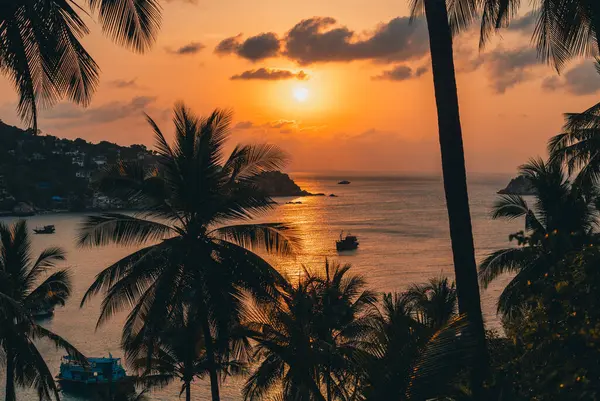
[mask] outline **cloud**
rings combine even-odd
[[[512,21],[508,27],[508,30],[526,34],[531,34],[534,29],[539,15],[536,12],[532,11]]]
[[[383,62],[405,61],[422,57],[428,53],[428,39],[426,27],[420,20],[410,25],[408,17],[399,17],[378,25],[368,33],[358,33],[344,26],[338,26],[336,19],[329,17],[314,17],[301,21],[289,30],[280,41],[274,32],[265,33],[242,40],[242,34],[222,40],[215,49],[215,53],[223,55],[232,54],[253,61],[278,56],[286,57],[302,65],[329,62],[349,62],[357,60],[369,60]]]
[[[46,113],[43,117],[46,120],[55,120],[59,121],[60,126],[68,126],[83,123],[102,124],[112,122],[126,118],[136,114],[141,114],[142,111],[155,102],[156,97],[141,96],[132,98],[129,102],[120,102],[116,101],[95,107],[84,109],[71,103],[62,103],[57,105]]]
[[[417,68],[414,72],[411,67],[404,65],[399,65],[389,70],[384,71],[379,75],[371,77],[375,80],[403,81],[422,76],[424,74],[428,71],[428,67],[424,66]]]
[[[384,71],[379,75],[372,77],[373,80],[381,80],[402,81],[407,80],[413,77],[413,72],[411,68],[407,66],[403,65],[399,65],[390,70]]]
[[[238,122],[234,127],[234,129],[248,129],[256,127],[253,122],[249,121],[240,121],[242,122]]]
[[[499,94],[505,93],[509,89],[521,83],[537,77],[532,70],[542,64],[538,58],[537,50],[528,46],[514,49],[506,49],[500,46],[490,52],[467,61],[461,64],[457,71],[464,72],[471,72],[476,70],[481,67],[485,68],[488,78],[494,91]]]
[[[396,61],[403,61],[424,56],[428,50],[428,41],[427,32],[423,23],[409,24],[409,17],[398,17],[376,27],[369,36],[360,35],[344,26],[336,27],[337,21],[329,17],[316,17],[299,22],[285,36],[285,55],[301,64],[336,61],[347,62],[357,60],[374,60],[387,62]]]
[[[259,69],[253,70],[244,71],[243,73],[235,75],[229,78],[232,80],[284,80],[293,79],[304,80],[308,79],[308,75],[303,71],[296,73],[289,70],[260,68]]]
[[[277,120],[270,121],[258,124],[251,121],[241,121],[237,123],[234,127],[234,129],[245,130],[255,129],[259,132],[267,132],[273,130],[277,130],[281,133],[289,133],[297,131],[301,131],[306,129],[311,130],[317,127],[310,127],[300,128],[298,121],[295,120],[279,119]]]
[[[279,40],[276,34],[272,32],[268,32],[253,36],[243,41],[242,40],[242,34],[222,40],[215,48],[215,53],[222,55],[234,54],[251,61],[257,61],[272,57],[276,57],[279,54],[280,44]]]
[[[192,42],[188,44],[178,48],[174,50],[167,49],[168,52],[172,54],[183,55],[188,55],[195,54],[199,52],[205,48],[206,46],[199,42]]]
[[[542,82],[542,89],[549,91],[555,91],[559,89],[565,89],[568,93],[579,96],[589,95],[597,93],[600,89],[600,76],[596,70],[594,64],[586,61],[574,67],[565,73],[563,77],[553,76],[545,78]]]
[[[418,68],[417,69],[415,72],[415,77],[419,77],[423,75],[429,71],[429,68],[426,66],[422,66]]]
[[[136,81],[138,79],[136,78],[129,80],[124,80],[120,79],[111,81],[108,84],[113,87],[116,88],[122,89],[127,88],[139,88],[139,87]]]
[[[269,128],[279,129],[286,128],[288,129],[293,128],[297,128],[298,124],[297,121],[293,120],[279,119],[280,120],[276,120],[268,122],[262,125],[262,127]]]

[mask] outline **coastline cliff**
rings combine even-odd
[[[516,195],[534,195],[535,191],[530,181],[524,176],[518,176],[513,178],[505,188],[498,191],[497,194]]]
[[[277,171],[273,171],[271,172],[264,172],[261,174],[257,185],[271,196],[274,197],[283,197],[316,196],[325,196],[322,193],[314,194],[300,188],[289,176],[290,175]]]

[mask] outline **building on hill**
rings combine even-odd
[[[92,158],[93,163],[95,163],[97,167],[103,166],[107,164],[107,157],[104,155],[100,155],[102,156],[96,156]]]
[[[93,206],[94,196],[93,184],[95,176],[101,174],[105,166],[115,163],[121,160],[125,162],[143,160],[144,165],[153,165],[157,158],[142,145],[122,146],[106,141],[95,144],[80,138],[73,140],[43,134],[36,136],[30,131],[20,129],[0,122],[0,174],[3,178],[0,183],[0,212],[16,213],[12,209],[21,202],[39,210],[50,210],[58,208],[56,197],[68,200],[65,207],[75,210],[84,210]],[[95,202],[107,208],[116,208],[121,206],[117,200],[101,199]]]

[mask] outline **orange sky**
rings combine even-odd
[[[44,132],[61,137],[114,141],[121,144],[142,143],[150,145],[152,136],[141,113],[145,111],[157,120],[164,132],[171,132],[170,109],[180,99],[199,113],[207,113],[217,106],[235,110],[234,142],[270,142],[279,144],[293,156],[289,171],[363,170],[382,171],[438,171],[440,166],[434,98],[424,21],[410,28],[406,20],[408,6],[400,1],[381,0],[375,3],[361,0],[306,0],[301,2],[221,0],[217,2],[172,0],[163,4],[163,26],[155,47],[145,55],[135,55],[107,40],[88,17],[92,33],[83,41],[101,68],[101,82],[91,104],[86,111],[65,103],[43,113],[39,126]],[[546,140],[560,130],[563,112],[582,110],[599,101],[600,81],[590,61],[574,61],[559,77],[554,70],[537,62],[530,44],[531,27],[526,17],[488,46],[482,55],[477,50],[478,38],[475,31],[460,35],[455,45],[461,112],[469,172],[512,171],[529,157],[544,154]],[[13,109],[17,98],[8,80],[0,76],[0,118],[9,123],[20,125]],[[299,94],[308,96],[303,102],[293,97]]]

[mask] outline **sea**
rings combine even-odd
[[[372,175],[341,173],[322,175],[307,173],[297,173],[290,176],[303,188],[313,193],[324,193],[328,196],[293,198],[276,198],[277,204],[272,210],[256,219],[261,222],[285,222],[293,225],[301,239],[301,247],[294,258],[285,260],[273,258],[268,259],[283,272],[291,276],[299,274],[304,266],[313,271],[323,269],[326,259],[351,264],[353,273],[363,275],[371,289],[381,292],[403,291],[413,283],[421,283],[435,276],[453,276],[452,258],[442,179],[438,176],[421,174],[384,174]],[[104,268],[135,250],[137,248],[110,246],[98,249],[80,249],[75,244],[78,227],[85,214],[48,214],[28,217],[29,228],[51,224],[57,226],[55,235],[32,235],[34,255],[46,247],[59,246],[67,250],[67,260],[59,267],[69,267],[73,277],[73,294],[66,306],[57,308],[54,316],[40,323],[65,338],[88,356],[123,356],[119,346],[121,329],[127,313],[120,313],[103,326],[96,328],[101,300],[100,295],[80,309],[80,300],[96,275]],[[508,234],[524,229],[521,221],[495,221],[490,218],[490,210],[498,189],[505,187],[511,177],[507,174],[469,174],[469,193],[477,261],[494,250],[513,245],[508,242]],[[502,277],[482,292],[482,306],[487,327],[502,331],[496,312],[497,297],[511,277]],[[43,341],[38,346],[53,373],[58,373],[62,351]],[[337,253],[335,243],[342,231],[358,236],[361,245],[357,251]],[[240,390],[243,383],[242,378],[228,378],[222,386],[222,401],[241,400]],[[179,382],[149,393],[148,398],[154,401],[179,399],[181,387]],[[207,380],[196,380],[192,390],[192,400],[211,400]],[[17,400],[37,400],[37,395],[31,390],[19,390]],[[72,401],[87,399],[63,393],[62,400]],[[0,397],[4,397],[3,369],[0,365]],[[13,223],[17,218],[0,218],[3,223]],[[351,181],[350,185],[338,185],[341,180]],[[286,202],[302,202],[293,205]]]

